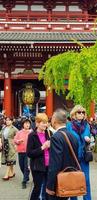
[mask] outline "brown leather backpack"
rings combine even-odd
[[[56,190],[56,196],[61,197],[67,197],[82,196],[86,194],[86,182],[84,173],[81,170],[81,168],[77,158],[75,154],[69,139],[65,132],[61,131],[61,132],[64,136],[67,143],[71,151],[73,157],[76,162],[77,166],[79,170],[76,169],[71,166],[58,173],[57,177]]]

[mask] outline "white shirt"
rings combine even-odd
[[[3,135],[6,140],[8,137],[9,129],[11,128],[7,127],[4,129]]]

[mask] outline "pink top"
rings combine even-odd
[[[46,149],[44,151],[45,165],[46,166],[50,165],[49,164],[49,151],[50,150]],[[38,134],[39,139],[42,144],[46,141],[45,134],[41,132],[39,133],[38,131],[37,135]]]
[[[27,143],[29,132],[30,134],[31,130],[27,130],[23,129],[19,131],[18,131],[14,138],[14,143],[16,144],[16,148],[17,152],[21,153],[22,152],[26,152]],[[19,140],[20,140],[24,141],[20,143]]]

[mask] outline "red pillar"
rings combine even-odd
[[[48,10],[48,21],[51,21],[52,19],[52,15],[51,17],[52,13],[52,10]]]
[[[49,116],[47,117],[51,117],[53,113],[53,91],[50,91],[48,88],[47,92],[46,101],[46,114]]]
[[[15,97],[14,92],[12,92],[11,97],[12,106],[11,107],[11,116],[14,116],[14,112],[16,111],[14,111],[16,107],[15,106],[15,102],[14,99],[15,99],[14,95]]]
[[[95,118],[95,102],[93,101],[91,101],[90,108],[90,117]]]
[[[11,99],[11,80],[8,74],[6,78],[5,76],[4,85],[4,108],[6,115],[7,116],[11,116],[11,106],[12,108]]]

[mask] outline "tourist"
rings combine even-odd
[[[90,127],[88,123],[86,117],[87,119],[86,111],[84,107],[80,105],[76,105],[71,111],[70,115],[71,119],[71,121],[67,123],[67,129],[72,135],[76,137],[79,143],[79,159],[82,170],[85,174],[86,179],[87,193],[84,197],[83,195],[83,200],[91,200],[90,182],[89,171],[89,162],[86,162],[84,156],[85,151],[84,153],[86,143],[89,144],[90,142]],[[77,200],[77,197],[72,197],[74,198],[70,198],[73,200]]]
[[[13,121],[13,118],[11,117],[6,117],[5,120],[5,125],[2,129],[0,133],[0,148],[2,149],[1,156],[1,161],[2,165],[6,165],[7,166],[5,176],[4,175],[3,180],[7,181],[8,180],[11,178],[12,178],[15,176],[14,167],[15,163],[16,165],[16,153],[15,146],[13,141],[14,137],[15,136],[17,131],[18,131],[18,129],[12,125]]]
[[[29,172],[28,159],[26,151],[27,142],[29,133],[31,132],[31,121],[28,119],[24,119],[22,122],[22,129],[19,131],[17,133],[14,139],[14,143],[16,144],[18,154],[19,164],[21,171],[23,175],[22,188],[25,189],[27,185],[26,185],[29,180]]]
[[[31,133],[30,133],[28,137],[27,150],[27,154],[30,159],[30,166],[33,178],[34,187],[32,188],[31,197],[30,195],[30,200],[37,200],[39,199],[46,200],[46,186],[47,176],[49,161],[49,150],[50,144],[49,135],[46,129],[47,129],[48,125],[48,118],[46,114],[44,113],[38,113],[35,118],[36,130]]]
[[[69,139],[76,155],[77,157],[78,151],[78,143],[76,138],[66,130],[66,114],[64,110],[62,109],[57,109],[54,113],[52,117],[52,124],[53,128],[57,131],[52,135],[51,139],[50,154],[50,159],[48,173],[47,186],[46,191],[48,194],[48,200],[65,200],[69,198],[63,197],[56,197],[56,182],[57,174],[64,169],[71,166],[77,168],[76,164],[74,161],[74,159],[71,153],[68,145],[66,141],[65,142],[65,138],[61,131],[65,132]]]

